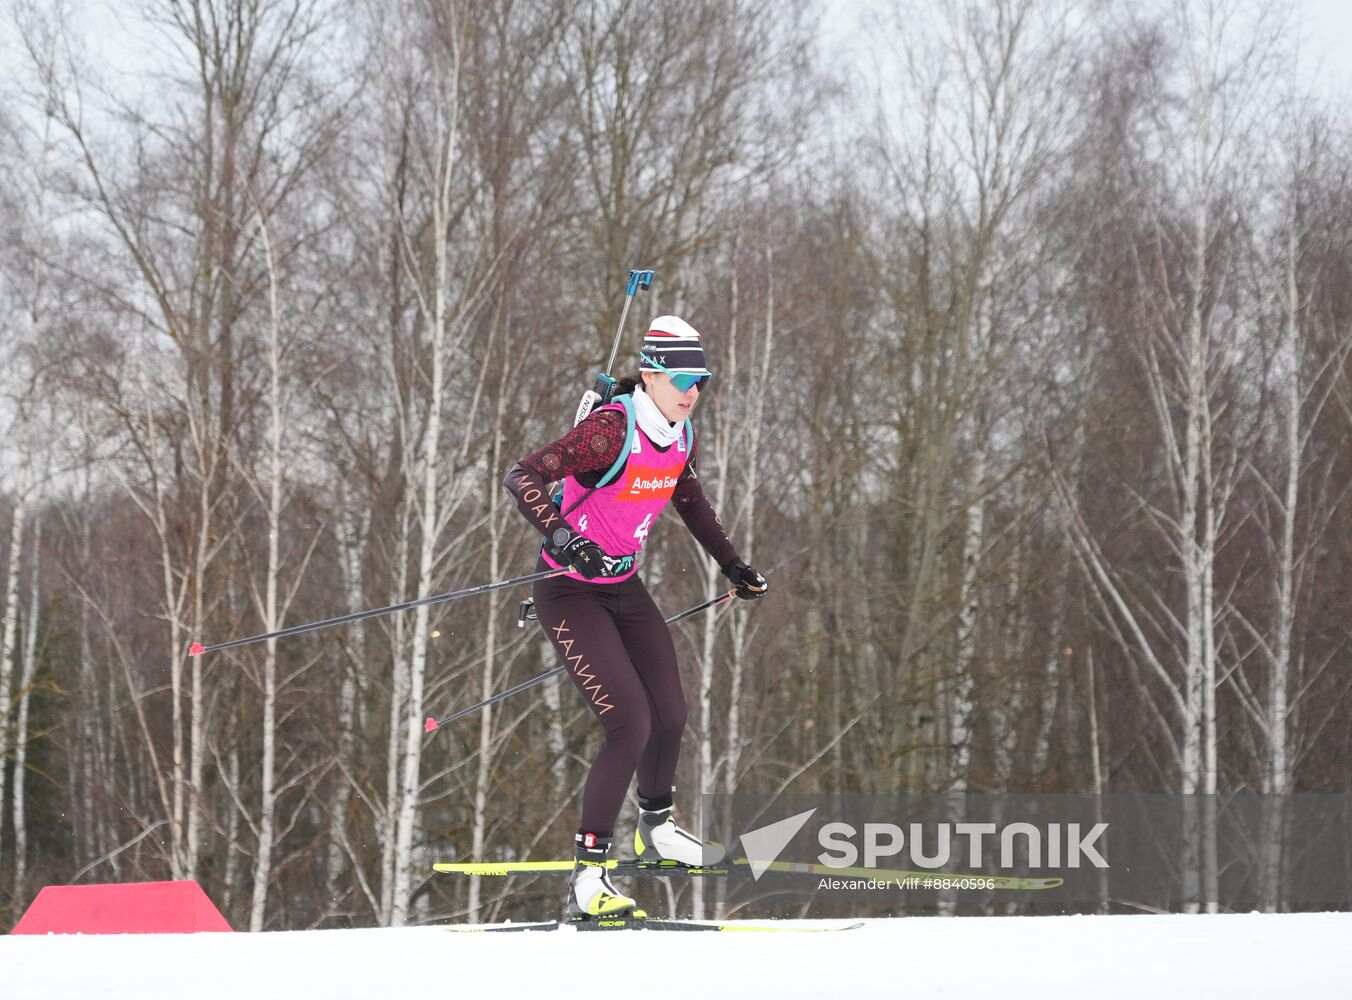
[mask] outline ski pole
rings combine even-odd
[[[635,294],[641,289],[648,290],[655,275],[653,270],[629,269],[625,298],[610,357],[604,372],[598,374],[594,388],[585,392],[575,414],[574,427],[586,418],[596,405],[608,403],[616,383],[610,373],[613,368],[629,308]]]
[[[447,593],[366,611],[354,613],[272,632],[206,646],[196,640],[189,649],[189,656],[195,656],[276,638],[285,637],[332,626],[354,622],[391,613],[476,595],[513,586],[535,582],[570,572],[570,568],[563,567]]]
[[[428,716],[424,724],[425,732],[431,733],[450,723],[505,699],[515,694],[538,685],[553,677],[566,672],[566,667],[561,665],[553,669],[440,720]],[[720,605],[735,596],[735,590],[731,590],[716,597],[703,602],[666,620],[666,624],[670,625],[710,608]]]

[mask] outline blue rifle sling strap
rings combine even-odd
[[[568,510],[563,512],[565,517],[597,490],[613,483],[622,473],[632,449],[636,432],[636,419],[632,396],[629,393],[612,398],[611,403],[620,405],[626,417],[626,437],[620,453],[613,464],[595,485],[584,493]],[[687,419],[685,423],[685,451],[688,457],[691,454],[695,438],[692,422]],[[562,491],[555,495],[556,504],[562,511]]]

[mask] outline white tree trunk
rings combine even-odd
[[[442,414],[449,319],[448,232],[452,184],[458,144],[458,118],[459,54],[456,50],[455,63],[446,81],[441,108],[444,130],[437,166],[431,225],[434,256],[430,310],[425,312],[429,331],[426,424],[420,468],[421,484],[410,483],[410,488],[421,488],[420,523],[420,549],[417,594],[419,599],[432,594],[439,527],[441,522],[438,492]],[[404,714],[405,739],[401,769],[394,863],[395,887],[390,917],[391,926],[402,926],[407,922],[412,892],[412,862],[419,795],[429,608],[424,604],[415,610],[409,669],[409,683]]]
[[[1089,730],[1089,743],[1092,790],[1095,800],[1095,824],[1104,822],[1103,799],[1105,788],[1102,768],[1093,648],[1090,644],[1086,649],[1084,658],[1086,665],[1087,687],[1087,710]],[[1108,869],[1097,869],[1099,912],[1107,914],[1110,902]]]
[[[169,790],[162,805],[170,828],[168,855],[171,875],[174,880],[189,878],[184,847],[187,769],[184,747],[183,688],[185,637],[182,615],[184,593],[176,587],[175,551],[169,524],[170,499],[167,495],[167,471],[161,464],[162,455],[151,385],[142,384],[143,422],[148,469],[151,480],[151,496],[144,499],[130,482],[124,482],[124,490],[154,526],[157,542],[164,615],[168,626],[166,652],[170,667],[171,723],[171,778]],[[186,566],[183,572],[185,582],[200,578]],[[148,747],[154,760],[159,761],[152,743]],[[163,782],[163,774],[156,773],[156,781]]]
[[[325,878],[325,900],[331,914],[336,907],[340,892],[339,883],[346,866],[346,818],[353,792],[352,775],[355,763],[356,739],[356,706],[359,687],[358,679],[365,677],[365,630],[363,622],[353,622],[350,629],[351,664],[344,674],[339,696],[337,764],[333,798],[330,809]],[[348,614],[362,611],[364,550],[371,519],[369,507],[359,519],[349,508],[351,499],[340,480],[338,487],[338,517],[336,525]]]
[[[416,813],[420,792],[420,769],[423,732],[423,702],[426,671],[429,606],[421,605],[415,610],[403,720],[404,737],[395,830],[394,889],[390,919],[391,926],[403,926],[407,920],[412,892],[412,864]],[[438,447],[443,371],[442,344],[435,344],[432,350],[428,424],[422,465],[423,499],[420,519],[421,535],[417,598],[429,597],[432,592],[437,516]]]
[[[761,442],[766,418],[766,400],[771,396],[770,383],[775,342],[775,282],[773,240],[766,240],[765,271],[767,287],[764,333],[756,348],[759,353],[758,385],[750,394],[751,407],[746,426],[746,450],[741,466],[744,473],[736,523],[742,556],[751,565],[755,565],[756,545],[757,504],[762,468]],[[738,601],[731,614],[727,724],[720,791],[725,796],[734,796],[739,788],[741,747],[741,698],[754,616]],[[726,917],[726,881],[718,881],[715,886],[715,917]]]
[[[77,797],[77,860],[82,864],[103,852],[100,813],[95,804],[96,775],[108,772],[99,766],[103,756],[99,720],[103,714],[100,710],[100,692],[93,673],[88,603],[80,600],[78,611],[78,654],[77,674],[80,690],[90,697],[91,712],[77,714],[77,752],[73,756],[72,789]],[[91,519],[81,517],[78,531],[79,545],[79,566],[91,566],[92,542]],[[90,491],[87,468],[82,509],[90,509]]]
[[[706,615],[703,624],[699,668],[698,711],[698,769],[694,801],[686,801],[685,808],[692,817],[703,796],[716,792],[718,780],[715,767],[713,688],[717,655],[717,618],[712,612]],[[700,444],[704,468],[713,464],[717,471],[717,487],[709,501],[716,511],[726,511],[733,449],[733,436],[736,420],[732,413],[721,413],[715,429],[716,455],[710,457],[707,444]],[[736,270],[734,266],[731,287],[731,318],[726,336],[727,352],[724,377],[730,387],[737,385],[740,374],[737,355],[739,320],[739,288]],[[702,919],[706,913],[705,879],[691,879],[692,912],[695,919]],[[707,601],[719,594],[719,569],[706,561],[704,594]],[[738,257],[734,248],[733,259]]]
[[[270,310],[268,349],[270,424],[269,428],[268,553],[262,620],[264,632],[275,632],[281,625],[277,583],[280,571],[280,533],[283,499],[283,458],[282,454],[283,398],[281,371],[280,319],[276,266],[266,219],[260,219],[259,231],[267,262]],[[271,638],[265,642],[263,676],[262,758],[260,782],[260,811],[250,914],[250,932],[261,932],[265,925],[268,890],[271,877],[276,805],[277,639]]]
[[[35,516],[30,571],[29,613],[24,628],[23,668],[19,689],[19,701],[15,755],[13,802],[13,819],[15,835],[15,857],[14,884],[16,897],[23,898],[27,863],[27,836],[25,806],[25,779],[28,732],[29,706],[36,669],[36,656],[40,603],[40,590],[39,586],[42,527],[41,515]]]
[[[224,869],[222,908],[224,914],[228,915],[232,911],[236,886],[239,884],[238,875],[240,860],[240,831],[242,823],[241,809],[232,808],[228,810],[227,829],[228,848],[226,854]],[[230,788],[238,790],[240,786],[240,755],[238,742],[232,742],[226,757],[226,767],[223,779]],[[238,726],[238,713],[232,713],[232,720]]]
[[[981,555],[985,542],[985,510],[982,492],[987,471],[986,449],[983,442],[974,440],[966,495],[972,498],[967,507],[964,533],[957,624],[957,654],[952,681],[953,691],[948,703],[948,729],[952,755],[948,786],[949,793],[960,795],[968,792],[968,774],[971,752],[970,720],[973,709],[973,670],[976,647],[977,601],[975,596]]]
[[[187,787],[175,783],[185,795],[186,823],[186,837],[183,849],[184,878],[196,879],[202,844],[202,808],[199,796],[202,790],[206,751],[205,710],[205,681],[201,656],[191,658],[188,725],[188,760]],[[194,630],[199,632],[207,618],[205,605],[208,567],[211,560],[213,523],[210,484],[213,478],[212,463],[207,456],[212,454],[213,435],[202,439],[202,452],[205,469],[200,491],[199,514],[200,524],[192,574],[194,579],[193,620]],[[174,652],[176,662],[182,660],[182,643],[180,639]]]
[[[386,794],[384,811],[380,819],[382,853],[381,860],[381,922],[388,925],[392,919],[397,880],[395,864],[396,842],[396,828],[399,812],[400,790],[399,776],[405,736],[404,713],[409,681],[409,647],[407,613],[400,613],[395,616],[391,640],[391,685],[386,756]],[[406,496],[401,506],[395,559],[396,573],[395,589],[388,603],[405,601],[408,588],[409,551],[412,544],[412,501]],[[412,471],[406,468],[403,472],[410,484],[413,479]]]
[[[13,669],[19,619],[19,580],[31,471],[25,431],[20,432],[21,447],[20,466],[15,508],[13,514],[7,571],[3,622],[0,626],[0,754],[7,755],[13,744],[10,728],[10,714],[13,703]],[[6,795],[6,769],[0,765],[0,847],[3,847],[3,836]]]
[[[40,518],[35,522],[32,564],[32,615],[27,625],[22,675],[20,680],[14,775],[15,885],[16,897],[21,898],[27,851],[24,803],[28,707],[33,665],[36,617],[41,528]],[[48,215],[49,167],[52,146],[51,135],[53,120],[49,112],[43,119],[41,147],[35,177],[36,194],[35,226],[26,319],[30,345],[38,346],[41,323]],[[18,620],[17,594],[20,544],[11,554],[9,584],[15,599],[12,616],[7,593],[3,653],[5,663],[0,666],[0,827],[3,827],[4,781],[3,757],[8,747],[4,732],[9,724],[9,689],[15,640],[13,632]],[[35,381],[25,398],[19,401],[19,442],[23,450],[20,493],[16,500],[15,520],[21,536],[23,519],[20,511],[27,507],[32,455],[30,401],[37,396]],[[48,44],[55,46],[57,37],[53,33]]]
[[[699,671],[698,711],[699,727],[698,761],[698,783],[693,800],[687,799],[683,808],[691,814],[704,795],[713,793],[716,786],[716,776],[714,772],[713,728],[713,682],[717,635],[715,615],[711,612],[705,616],[702,632]],[[705,879],[691,879],[692,913],[695,919],[702,919],[705,914]],[[710,600],[719,593],[717,567],[707,566],[705,570],[705,599]],[[726,478],[720,473],[719,492],[721,496]]]
[[[487,805],[493,758],[493,705],[481,710],[471,830],[471,859],[483,860],[487,825]],[[487,527],[489,535],[489,580],[501,579],[501,546],[503,526],[501,522],[502,492],[493,481],[487,484],[489,503]],[[480,697],[488,700],[494,693],[496,684],[497,614],[490,613],[486,617],[484,629],[484,660],[481,672]],[[500,469],[502,460],[503,419],[509,394],[504,390],[499,393],[491,461],[488,466],[490,474]],[[471,877],[469,886],[467,919],[471,923],[478,923],[481,898],[481,877]]]
[[[965,415],[970,457],[964,494],[967,499],[959,584],[956,647],[957,655],[952,678],[952,696],[948,701],[948,731],[952,754],[948,784],[949,793],[959,795],[967,793],[971,751],[970,719],[974,708],[974,666],[976,655],[978,606],[977,587],[985,541],[985,494],[989,463],[986,418],[979,403]],[[994,266],[988,256],[981,264],[972,309],[972,324],[964,334],[971,342],[970,352],[979,382],[986,378],[985,367],[994,333],[990,316]],[[1003,143],[996,141],[997,160],[1002,161],[1005,155]],[[991,186],[997,186],[1003,180],[996,176]],[[946,894],[945,900],[957,898]],[[977,398],[985,393],[975,392]]]
[[[1184,339],[1184,451],[1180,483],[1184,504],[1180,527],[1180,549],[1183,555],[1183,577],[1186,588],[1185,623],[1186,634],[1185,685],[1187,694],[1182,779],[1184,795],[1202,795],[1196,820],[1197,844],[1188,843],[1184,899],[1190,913],[1195,901],[1214,909],[1215,848],[1210,806],[1215,792],[1215,676],[1214,615],[1215,497],[1212,480],[1212,441],[1209,400],[1210,337],[1201,310],[1207,271],[1211,187],[1209,169],[1204,159],[1211,154],[1211,108],[1204,97],[1195,108],[1192,183],[1193,211],[1188,313]]]
[[[1264,722],[1266,749],[1262,789],[1265,797],[1261,841],[1260,895],[1265,912],[1279,912],[1282,904],[1282,869],[1285,822],[1284,798],[1290,790],[1290,731],[1288,717],[1295,610],[1296,562],[1295,530],[1303,455],[1301,419],[1303,349],[1299,329],[1298,242],[1297,193],[1293,182],[1287,215],[1286,271],[1282,336],[1278,365],[1285,371],[1281,393],[1283,401],[1283,449],[1286,466],[1280,509],[1280,530],[1275,577],[1276,633],[1273,641]]]

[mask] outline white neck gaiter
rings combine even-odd
[[[655,403],[646,393],[640,384],[634,390],[632,394],[635,404],[635,414],[637,426],[659,447],[666,447],[676,442],[684,431],[685,420],[673,425],[663,415]]]

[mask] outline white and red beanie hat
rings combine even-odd
[[[640,371],[662,371],[708,374],[700,334],[686,322],[678,317],[669,315],[659,317],[651,323],[640,354]]]

